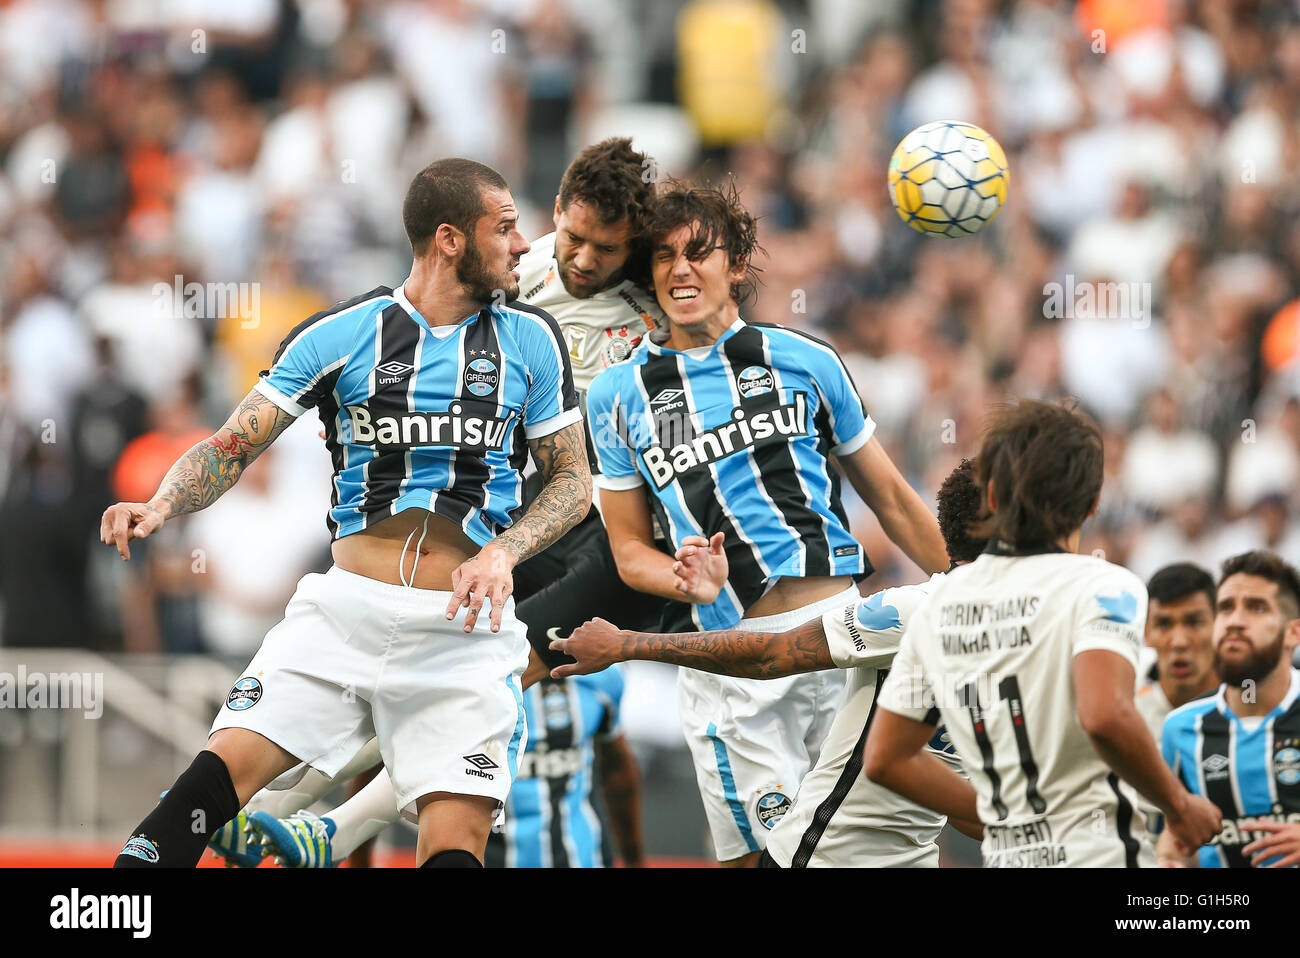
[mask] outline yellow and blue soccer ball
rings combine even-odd
[[[936,121],[921,126],[905,136],[895,149],[888,167],[888,184],[893,205],[904,222],[919,232],[949,237],[965,236],[979,232],[997,215],[1006,199],[1009,181],[1009,172],[1004,151],[990,134],[976,125],[959,121]]]

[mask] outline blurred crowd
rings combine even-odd
[[[410,259],[398,212],[409,177],[437,156],[468,155],[500,169],[511,182],[531,237],[547,232],[555,188],[569,156],[603,135],[630,134],[667,175],[735,181],[760,219],[761,287],[744,316],[808,329],[839,348],[896,463],[926,496],[977,442],[986,407],[1009,396],[1076,397],[1106,432],[1107,484],[1083,545],[1146,576],[1170,560],[1216,563],[1244,549],[1267,546],[1300,563],[1300,3],[1254,0],[453,0],[0,0],[0,643],[248,656],[280,614],[299,576],[327,565],[328,464],[313,418],[295,425],[216,506],[134,546],[130,564],[98,542],[98,516],[111,501],[148,499],[170,462],[224,419],[293,325],[332,302],[405,277]],[[889,205],[884,170],[895,143],[914,126],[935,119],[968,119],[990,130],[1006,148],[1012,176],[1008,206],[983,235],[958,241],[924,237],[904,227]],[[872,589],[920,577],[857,503],[850,516],[878,571]]]

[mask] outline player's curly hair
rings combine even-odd
[[[607,138],[583,149],[567,168],[562,177],[558,193],[560,209],[565,210],[574,199],[595,208],[602,222],[607,225],[627,219],[633,236],[644,234],[655,201],[656,177],[654,161],[645,154],[632,150],[630,137]]]
[[[731,298],[742,305],[756,292],[759,271],[753,264],[754,253],[763,251],[757,240],[757,221],[740,202],[739,191],[733,179],[725,187],[695,186],[671,179],[660,193],[648,230],[653,250],[667,235],[682,227],[689,227],[693,230],[685,252],[691,261],[702,260],[718,247],[727,253],[729,267],[744,263],[745,277],[730,287]]]
[[[987,539],[970,535],[970,526],[979,518],[982,498],[976,479],[975,465],[971,459],[963,459],[944,480],[936,496],[939,526],[950,560],[954,562],[969,562],[977,559],[987,543]]]
[[[628,259],[623,268],[624,275],[643,285],[649,285],[649,242],[646,234],[656,197],[657,170],[653,159],[632,149],[630,136],[605,139],[583,149],[568,167],[562,177],[558,193],[559,207],[563,211],[576,200],[595,209],[600,220],[606,225],[627,221],[630,235]]]

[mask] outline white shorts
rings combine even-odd
[[[735,678],[681,667],[678,672],[678,699],[683,731],[694,760],[696,774],[718,861],[727,861],[765,848],[767,834],[792,806],[802,778],[816,762],[823,740],[840,705],[844,684],[843,671],[831,670],[768,680]],[[777,615],[743,620],[733,628],[780,633],[861,598],[856,588],[851,589],[801,609]]]
[[[483,795],[504,803],[516,773],[518,756],[525,748],[527,730],[519,683],[530,652],[523,625],[515,618],[513,599],[506,602],[500,633],[490,632],[486,605],[472,634],[462,632],[464,610],[451,622],[444,615],[451,594],[385,583],[333,567],[325,574],[309,574],[300,581],[281,622],[271,629],[214,721],[212,731],[235,727],[255,731],[327,776],[334,777],[373,736],[377,738],[403,814],[414,820],[416,798],[432,792]]]

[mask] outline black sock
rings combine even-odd
[[[181,775],[155,808],[137,827],[114,863],[114,867],[194,867],[200,859],[207,841],[216,830],[237,815],[240,805],[229,772],[223,760],[213,752],[206,750],[199,753],[189,768]]]
[[[484,867],[477,857],[468,851],[461,849],[447,849],[434,854],[422,864],[420,868],[480,868]]]

